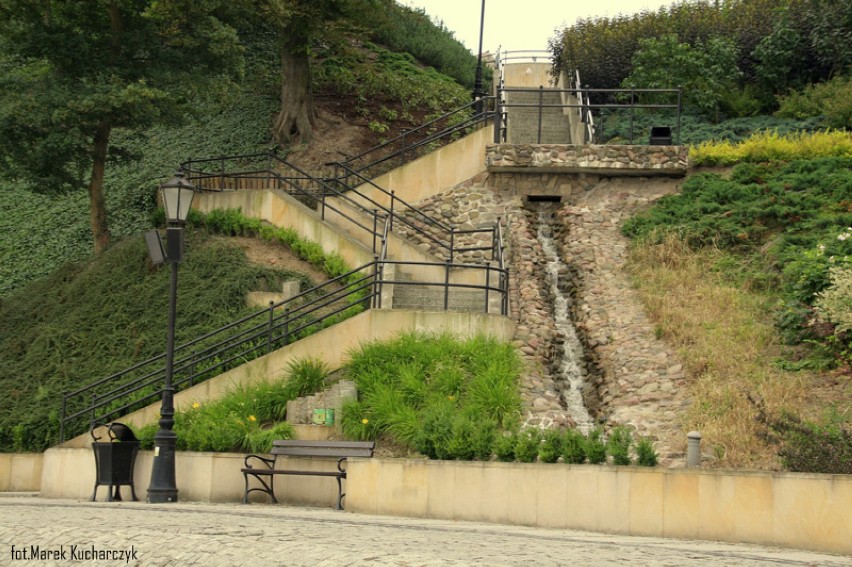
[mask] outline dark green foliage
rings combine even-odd
[[[819,118],[824,125],[831,128],[846,129],[852,128],[852,77],[846,76],[837,76],[829,81],[807,86],[799,92],[792,92],[779,98],[780,109],[774,114],[779,117],[796,119],[813,118]]]
[[[515,451],[515,457],[518,462],[529,463],[534,462],[538,456],[539,452],[539,447],[542,440],[542,434],[540,430],[535,428],[525,428],[518,433],[516,437]]]
[[[636,446],[637,462],[638,466],[651,467],[655,467],[658,463],[658,456],[653,446],[652,442],[649,438],[643,437],[638,442]]]
[[[61,392],[77,388],[162,352],[165,348],[169,270],[152,270],[147,259],[147,250],[141,238],[133,238],[114,245],[97,262],[70,265],[6,298],[0,304],[0,384],[4,395],[0,397],[0,450],[9,451],[12,447],[11,429],[16,426],[24,427],[26,450],[41,450],[57,441]],[[243,305],[247,291],[276,289],[281,281],[299,275],[250,265],[239,247],[219,241],[206,241],[189,231],[185,259],[181,267],[178,294],[177,345],[228,323],[249,312]]]
[[[582,464],[586,459],[586,450],[585,439],[582,433],[575,429],[569,429],[565,431],[562,443],[562,453],[563,461],[567,464]]]
[[[227,100],[220,106],[211,104],[199,105],[196,109],[200,117],[181,127],[156,127],[136,135],[118,129],[112,138],[140,160],[132,163],[119,162],[108,168],[106,174],[107,209],[113,236],[119,238],[136,234],[151,227],[157,184],[172,175],[178,164],[190,155],[241,154],[267,149],[264,140],[268,139],[269,117],[275,106],[274,100],[254,97],[246,97],[235,100]],[[35,278],[44,277],[66,262],[81,261],[91,256],[92,237],[88,219],[88,200],[83,192],[57,196],[35,194],[19,183],[3,182],[0,198],[0,255],[4,260],[0,265],[0,298]]]
[[[852,59],[852,8],[849,3],[835,0],[698,0],[676,3],[658,10],[606,18],[580,19],[550,41],[550,47],[554,54],[556,69],[571,72],[578,68],[583,82],[597,88],[617,88],[631,72],[631,59],[640,46],[640,40],[676,33],[680,41],[694,47],[718,37],[737,45],[737,61],[730,73],[742,72],[742,85],[760,83],[761,94],[756,95],[761,105],[771,104],[771,97],[792,86],[825,80],[835,75],[847,73]]]
[[[606,443],[603,438],[603,431],[599,428],[595,428],[588,432],[585,439],[585,451],[589,464],[602,464],[606,462],[607,454],[607,448]]]
[[[498,461],[505,462],[511,462],[515,460],[515,449],[517,432],[513,431],[507,431],[497,436],[494,445],[494,452]]]
[[[723,96],[734,88],[738,75],[736,67],[736,50],[731,41],[716,37],[693,46],[680,42],[676,34],[667,34],[659,38],[640,39],[638,50],[633,54],[630,74],[622,81],[621,88],[662,89],[683,88],[683,104],[687,107],[709,115],[718,123],[720,106]],[[662,95],[644,94],[639,97],[640,103],[672,103],[677,101],[670,96],[667,101]]]
[[[796,161],[785,165],[743,164],[736,166],[729,180],[710,174],[698,174],[684,183],[682,193],[661,199],[655,207],[628,220],[623,226],[624,234],[660,243],[668,234],[676,234],[693,248],[712,246],[737,254],[757,266],[760,274],[758,284],[782,293],[784,300],[778,312],[779,326],[790,343],[808,340],[825,341],[821,325],[814,325],[812,307],[817,293],[829,286],[829,268],[847,262],[852,255],[852,238],[842,236],[852,224],[852,210],[849,198],[852,193],[851,158],[826,158],[807,161]]]
[[[481,337],[460,341],[449,335],[429,335],[406,333],[391,341],[369,343],[352,353],[346,371],[358,385],[361,401],[344,409],[344,434],[360,439],[369,434],[385,434],[399,444],[412,448],[433,459],[489,460],[499,439],[498,433],[520,410],[520,400],[517,393],[519,365],[517,354],[511,346],[498,343],[493,338]]]
[[[453,37],[453,33],[440,22],[433,23],[423,10],[404,7],[395,2],[371,15],[371,22],[364,22],[372,30],[375,40],[395,51],[409,53],[423,63],[431,66],[441,73],[451,77],[460,84],[469,89],[474,87],[476,59],[468,49],[476,50],[477,46],[466,47]]]
[[[544,432],[538,451],[538,457],[541,462],[548,463],[556,463],[562,453],[563,447],[563,437],[561,432],[555,429],[551,429]]]
[[[607,441],[607,451],[613,460],[613,464],[622,466],[631,464],[630,450],[633,443],[633,438],[631,432],[627,427],[619,426],[612,429],[609,434]]]
[[[672,112],[652,112],[634,111],[632,119],[629,110],[621,110],[613,112],[606,112],[597,124],[602,143],[631,143],[642,144],[647,143],[650,131],[652,126],[670,126],[675,141],[683,145],[695,145],[708,141],[720,141],[741,142],[757,132],[770,130],[782,135],[794,132],[818,130],[824,126],[820,118],[787,118],[762,115],[727,119],[715,124],[708,122],[705,117],[696,114],[686,113],[682,115],[680,138],[677,137],[677,123],[676,114]]]
[[[804,472],[834,474],[852,474],[852,430],[848,421],[834,409],[820,423],[804,420],[786,412],[777,417],[768,415],[764,404],[760,399],[748,398],[756,408],[758,421],[766,427],[765,437],[768,441],[778,444],[781,460],[787,470],[795,472]]]

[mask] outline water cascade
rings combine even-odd
[[[558,336],[563,339],[561,358],[554,367],[554,381],[563,386],[561,394],[568,414],[580,430],[586,432],[591,428],[593,421],[583,400],[583,392],[586,385],[586,376],[582,343],[579,339],[571,317],[569,307],[570,295],[560,287],[560,275],[564,278],[566,271],[566,265],[561,261],[553,234],[552,224],[555,220],[553,213],[543,209],[539,212],[537,232],[537,238],[542,247],[546,263],[546,281],[554,302],[554,318]]]

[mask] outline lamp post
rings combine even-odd
[[[173,372],[178,265],[182,259],[184,227],[194,194],[194,188],[180,170],[175,176],[161,185],[161,193],[167,221],[166,242],[165,254],[160,253],[160,258],[170,265],[169,319],[167,340],[165,377],[160,414],[159,429],[154,438],[154,456],[151,477],[146,500],[151,503],[177,502],[178,498],[175,476],[176,433],[174,433]],[[153,252],[152,259],[157,260]]]
[[[482,48],[483,40],[484,20],[485,0],[482,0],[481,9],[479,43],[477,63],[475,75],[475,79],[473,95],[475,102],[475,112],[477,116],[483,112],[483,105],[482,98],[485,94],[483,87]]]

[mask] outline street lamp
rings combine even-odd
[[[183,246],[183,230],[194,194],[194,187],[184,176],[181,170],[176,175],[161,185],[161,195],[168,224],[166,232],[166,248],[164,254],[161,243],[159,252],[151,245],[152,239],[146,235],[153,262],[164,261],[170,265],[170,279],[169,312],[165,377],[160,414],[159,429],[154,438],[154,456],[151,477],[146,500],[151,503],[178,502],[175,474],[176,435],[174,431],[173,372],[178,264],[182,260]]]
[[[475,102],[475,112],[477,116],[483,112],[483,106],[482,97],[486,94],[483,88],[482,48],[483,40],[484,20],[485,0],[482,0],[481,9],[479,44],[477,63],[475,75],[475,81],[473,95]]]

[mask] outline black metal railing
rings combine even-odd
[[[510,102],[507,95],[511,93],[533,93],[537,89],[507,87],[498,92],[499,108],[504,118],[495,121],[495,127],[503,130],[495,132],[494,141],[505,141],[509,138],[507,133],[511,126],[508,116],[511,109],[537,112],[536,125],[537,134],[534,139],[514,142],[523,143],[542,143],[542,128],[548,117],[545,113],[545,109],[575,109],[579,111],[588,129],[588,135],[592,138],[595,134],[593,112],[607,110],[630,110],[629,144],[633,144],[635,138],[633,125],[636,110],[676,110],[675,145],[680,143],[682,104],[682,89],[594,89],[573,87],[561,89],[539,87],[537,91],[539,96],[536,103],[526,103]],[[544,96],[547,93],[576,96],[576,103],[544,103]],[[667,103],[646,103],[636,102],[640,95],[649,95],[673,97],[677,102]],[[591,102],[594,94],[604,94],[616,100],[626,100],[626,102]],[[596,141],[590,138],[589,143]]]
[[[386,218],[381,253],[376,260],[282,302],[273,303],[268,307],[175,348],[173,385],[178,392],[273,351],[371,308],[380,308],[384,285],[419,285],[443,290],[443,310],[453,307],[451,299],[456,291],[468,290],[479,291],[483,297],[482,305],[485,312],[491,312],[491,297],[499,296],[499,313],[508,314],[508,271],[502,265],[502,233],[498,226],[495,239],[497,266],[443,263],[387,261],[386,247],[388,222]],[[95,423],[103,423],[144,407],[161,398],[165,375],[165,353],[144,361],[78,389],[63,394],[60,421],[60,442],[89,430]],[[431,267],[439,269],[444,276],[437,280],[404,281],[384,278],[385,266],[391,264],[412,269]],[[459,273],[469,270],[484,273],[483,283],[454,282]]]
[[[366,175],[343,163],[335,163],[335,175],[323,179],[312,175],[274,154],[249,154],[188,160],[181,165],[187,177],[199,190],[218,191],[262,189],[281,189],[317,209],[323,221],[331,217],[352,229],[361,232],[366,232],[375,255],[380,237],[379,228],[387,216],[390,220],[390,232],[401,231],[408,237],[428,244],[432,253],[440,258],[454,263],[460,254],[479,251],[488,251],[491,247],[470,245],[477,235],[485,238],[496,229],[488,228],[463,230],[438,220],[379,185]],[[262,169],[263,164],[274,169]]]
[[[281,302],[272,304],[267,308],[247,316],[175,348],[173,385],[179,390],[188,387],[286,345],[371,307],[376,293],[375,263],[370,263]],[[165,377],[165,354],[160,354],[74,391],[63,393],[60,427],[60,441],[89,429],[91,424],[104,422],[144,406],[159,398]]]
[[[486,96],[479,100],[484,101],[483,112],[477,113],[476,109],[480,101],[472,101],[460,107],[435,118],[415,128],[402,130],[402,133],[374,147],[340,162],[338,164],[367,177],[373,178],[413,160],[443,144],[468,134],[486,125],[488,121],[494,117],[494,96]]]

